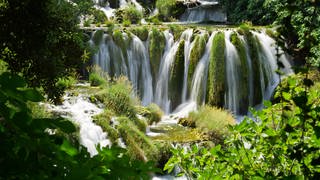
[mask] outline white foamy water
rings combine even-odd
[[[109,139],[107,139],[107,135],[101,128],[101,127],[92,122],[92,116],[96,115],[102,112],[103,110],[94,104],[90,102],[87,97],[81,95],[74,97],[68,96],[70,95],[65,95],[64,98],[65,100],[62,105],[54,106],[55,105],[50,105],[49,109],[55,112],[62,114],[63,117],[68,118],[72,120],[80,126],[80,143],[86,147],[91,156],[98,154],[97,147],[99,143],[101,147],[111,146],[111,143]]]

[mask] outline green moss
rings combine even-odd
[[[95,44],[95,45],[99,45],[102,41],[103,39],[104,31],[102,30],[98,30],[94,32],[92,39]]]
[[[206,44],[206,39],[205,35],[199,35],[195,37],[194,44],[193,48],[191,49],[190,56],[190,61],[188,69],[188,86],[190,90],[190,88],[194,72],[198,63],[202,56],[205,50]]]
[[[127,48],[127,44],[123,36],[123,33],[119,30],[118,29],[114,31],[112,35],[113,40],[117,46],[119,46],[125,59],[126,64],[127,68],[129,64],[127,54],[126,52]]]
[[[249,47],[249,52],[251,60],[253,73],[254,74],[253,78],[254,90],[253,94],[254,100],[253,105],[260,104],[262,101],[262,89],[260,79],[262,75],[260,73],[260,66],[259,47],[259,42],[257,38],[250,32],[249,33],[245,35],[245,38]]]
[[[164,34],[156,28],[152,28],[152,30],[150,34],[150,41],[149,47],[150,61],[151,69],[153,80],[153,84],[157,84],[155,82],[157,81],[158,77],[157,77],[161,61],[162,55],[164,51],[165,45],[166,45],[165,38]]]
[[[244,44],[240,39],[236,33],[232,33],[230,37],[230,40],[232,44],[236,47],[240,60],[241,63],[240,68],[240,76],[239,78],[241,83],[240,84],[239,93],[241,107],[240,105],[240,113],[245,114],[247,114],[247,108],[249,105],[248,97],[249,95],[249,68],[247,60],[246,51],[245,45]]]
[[[104,112],[93,117],[93,122],[100,126],[103,130],[104,131],[108,133],[108,138],[112,143],[116,143],[118,139],[119,137],[120,139],[120,135],[117,129],[113,128],[111,124],[111,119],[114,115],[115,114],[111,111],[107,109],[105,109]]]
[[[126,80],[122,80],[120,77],[120,79],[116,81],[116,83],[110,85],[106,88],[95,94],[95,98],[102,102],[106,107],[112,111],[117,115],[123,115],[131,118],[135,118],[136,114],[136,110],[135,107],[136,103],[134,99],[133,99],[131,95],[132,93],[132,88],[131,83]]]
[[[225,83],[225,43],[224,34],[220,32],[215,35],[215,36],[212,43],[210,58],[208,75],[207,82],[206,102],[211,105],[221,107],[223,107],[224,103]]]
[[[180,25],[170,24],[169,27],[170,31],[172,32],[174,36],[174,40],[176,41],[177,40],[181,37],[181,35],[184,30],[184,28]]]
[[[213,135],[212,138],[218,140],[218,142],[214,142],[217,143],[224,138],[223,137],[229,133],[228,125],[234,125],[236,122],[231,113],[225,110],[213,107],[207,106],[203,106],[196,112],[191,112],[187,118],[189,123],[192,122],[195,124],[196,128],[198,128],[203,132],[209,135]]]
[[[129,155],[134,159],[144,160],[151,159],[155,159],[152,157],[156,154],[157,150],[156,148],[150,139],[142,132],[139,129],[131,120],[126,117],[120,117],[118,118],[119,124],[118,129],[126,144]]]
[[[131,32],[141,39],[142,41],[146,41],[148,38],[149,31],[147,27],[145,26],[143,27],[139,27],[131,29]]]
[[[181,102],[181,93],[183,88],[184,74],[184,68],[185,70],[184,61],[184,46],[185,42],[186,41],[182,40],[179,45],[177,51],[175,55],[175,58],[170,70],[169,89],[169,97],[171,101],[171,108],[173,109],[178,106]]]
[[[146,107],[142,107],[144,106],[137,107],[138,114],[143,116],[143,117],[147,118],[147,121],[149,125],[153,125],[151,124],[160,122],[161,118],[163,114],[163,112],[158,105],[152,103]]]

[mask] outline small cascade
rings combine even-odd
[[[175,55],[177,51],[180,41],[176,42],[173,45],[173,35],[167,31],[164,32],[165,35],[166,41],[166,46],[164,55],[161,61],[158,78],[158,80],[156,84],[156,88],[155,101],[163,110],[166,114],[170,112],[170,102],[168,92],[169,77],[170,73],[170,68],[174,60]]]
[[[67,95],[63,96],[65,100],[62,105],[56,106],[52,105],[48,105],[49,109],[57,113],[62,114],[63,117],[72,119],[76,124],[79,124],[80,128],[80,143],[86,147],[91,156],[98,154],[96,147],[100,144],[100,147],[110,146],[111,144],[110,140],[107,139],[107,134],[102,131],[101,127],[97,125],[92,122],[92,116],[96,115],[102,112],[102,109],[98,108],[96,105],[89,102],[88,98],[81,95],[74,97]]]
[[[134,88],[137,89],[141,96],[142,100],[142,104],[146,106],[152,102],[153,98],[152,78],[149,60],[148,57],[147,47],[145,47],[144,43],[136,36],[132,34],[132,41],[129,48],[128,49],[127,54],[128,52],[128,59],[130,74],[129,78],[131,82],[135,85],[139,85],[138,86]],[[143,69],[143,71],[140,70]]]
[[[216,33],[217,32],[213,32],[210,37],[206,45],[205,51],[197,66],[193,76],[191,89],[191,93],[190,98],[191,102],[197,102],[198,104],[202,104],[205,102],[206,84],[209,63],[209,59],[211,47],[212,45],[212,41]]]
[[[184,74],[183,86],[182,97],[182,103],[186,102],[187,96],[187,90],[188,72],[189,63],[191,52],[191,50],[194,45],[194,42],[192,45],[191,40],[193,34],[193,30],[191,29],[189,29],[184,32],[186,32],[182,38],[185,40],[184,49],[184,55],[185,53],[184,61],[184,65],[185,69]]]
[[[214,0],[200,0],[196,1],[184,1],[186,2],[184,4],[188,7],[182,15],[179,21],[191,23],[196,23],[209,21],[223,23],[227,21],[227,17],[226,14],[223,9],[222,6],[220,6],[218,1]]]
[[[279,77],[275,72],[277,68],[276,56],[275,41],[263,32],[257,32],[253,31],[245,35],[240,35],[234,30],[214,30],[208,38],[205,31],[198,34],[193,33],[193,29],[187,29],[181,34],[180,38],[175,41],[172,33],[168,30],[163,32],[163,50],[159,57],[159,64],[151,69],[151,62],[156,60],[150,59],[149,49],[150,37],[145,41],[142,41],[136,36],[132,34],[121,33],[105,34],[99,36],[98,30],[93,34],[90,43],[95,46],[99,47],[97,53],[92,57],[93,63],[98,65],[111,76],[115,76],[126,75],[132,83],[135,90],[142,100],[143,105],[147,105],[152,102],[158,104],[166,114],[175,113],[181,114],[181,109],[196,109],[192,104],[203,105],[210,101],[213,104],[228,109],[237,115],[246,115],[249,107],[258,107],[263,101],[271,98],[273,92],[279,81]],[[288,59],[284,54],[279,58],[285,68],[281,69],[287,74],[292,73]],[[204,37],[202,41],[203,45],[198,52],[192,50],[200,44],[195,44],[195,36]],[[192,52],[201,53],[197,57],[189,74],[188,73],[190,66],[190,58]],[[224,58],[219,54],[220,60],[215,60],[218,52],[224,52]],[[221,46],[211,47],[215,43],[216,45],[224,41],[226,46]],[[225,83],[219,84],[220,80],[225,80]],[[217,37],[217,42],[213,39],[219,33]],[[221,98],[215,102],[214,98]],[[157,74],[153,76],[151,72]],[[209,74],[211,79],[209,83]],[[216,93],[215,89],[220,92]]]
[[[241,80],[239,79],[240,75],[239,69],[241,68],[240,65],[241,63],[236,49],[232,43],[230,41],[230,36],[232,32],[233,31],[225,31],[225,38],[226,48],[225,55],[226,65],[226,69],[227,89],[225,95],[225,107],[233,112],[233,113],[238,114],[239,112],[239,96],[241,89],[239,85],[240,82],[241,84]]]

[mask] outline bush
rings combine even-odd
[[[182,2],[179,2],[175,0],[157,0],[156,2],[156,6],[159,11],[160,16],[163,20],[168,21],[169,21],[175,18],[179,18],[185,10],[185,7]]]
[[[115,114],[120,116],[121,115],[126,116],[130,118],[136,118],[136,110],[135,105],[138,104],[138,100],[133,95],[133,90],[131,84],[126,78],[120,77],[116,80],[116,81],[106,88],[96,94],[95,97],[104,104],[105,104],[108,109],[112,110]]]
[[[130,20],[124,20],[122,23],[122,24],[124,27],[128,27],[132,24]]]
[[[320,146],[320,138],[319,117],[320,119],[319,83],[308,79],[308,75],[303,73],[290,77],[282,82],[275,95],[278,103],[264,102],[266,108],[257,112],[253,112],[253,119],[246,118],[240,123],[230,128],[230,135],[225,141],[225,147],[217,146],[210,150],[206,149],[201,149],[195,146],[188,150],[181,148],[172,150],[173,155],[164,168],[170,171],[176,166],[180,168],[182,173],[186,173],[189,178],[195,178],[212,179],[209,177],[215,177],[219,179],[318,179],[320,172],[319,168]]]
[[[160,122],[161,118],[162,118],[163,112],[158,105],[157,105],[153,103],[145,107],[138,107],[138,114],[142,115],[143,117],[147,118],[147,121],[149,125],[153,125],[151,124]]]
[[[122,21],[127,21],[125,20],[132,22],[130,23],[136,24],[140,22],[140,21],[143,17],[143,13],[141,11],[137,10],[135,6],[134,5],[130,5],[121,10],[122,12],[120,15],[119,13],[116,15],[122,16],[117,19],[122,19]]]
[[[68,89],[72,87],[76,84],[77,80],[72,76],[67,77],[59,78],[57,84],[56,82],[56,87],[63,89]]]
[[[205,131],[214,132],[219,135],[223,135],[227,133],[228,133],[228,125],[233,125],[235,124],[235,120],[231,113],[225,110],[214,107],[207,106],[203,106],[196,112],[191,112],[188,117],[188,121],[193,122],[197,126],[196,127],[201,129]],[[189,124],[193,124],[193,123],[189,123]]]
[[[105,85],[107,82],[105,78],[101,77],[101,75],[95,72],[91,72],[93,73],[90,73],[89,77],[89,81],[91,86],[98,86]]]

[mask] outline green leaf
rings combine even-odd
[[[288,101],[290,101],[291,97],[291,94],[286,92],[282,92],[283,98]]]
[[[74,124],[70,121],[66,119],[62,118],[57,118],[59,119],[52,120],[52,122],[51,122],[55,127],[60,129],[61,130],[66,133],[72,133],[76,131],[76,128]]]
[[[276,136],[277,134],[275,130],[271,129],[268,129],[264,132],[269,136]]]
[[[78,153],[77,149],[73,147],[70,143],[70,142],[65,139],[64,138],[63,143],[60,147],[60,149],[70,155],[70,156],[74,156],[78,154]]]
[[[36,90],[32,89],[28,89],[21,91],[21,92],[25,99],[28,100],[35,102],[39,102],[43,100],[44,99],[42,95]]]

